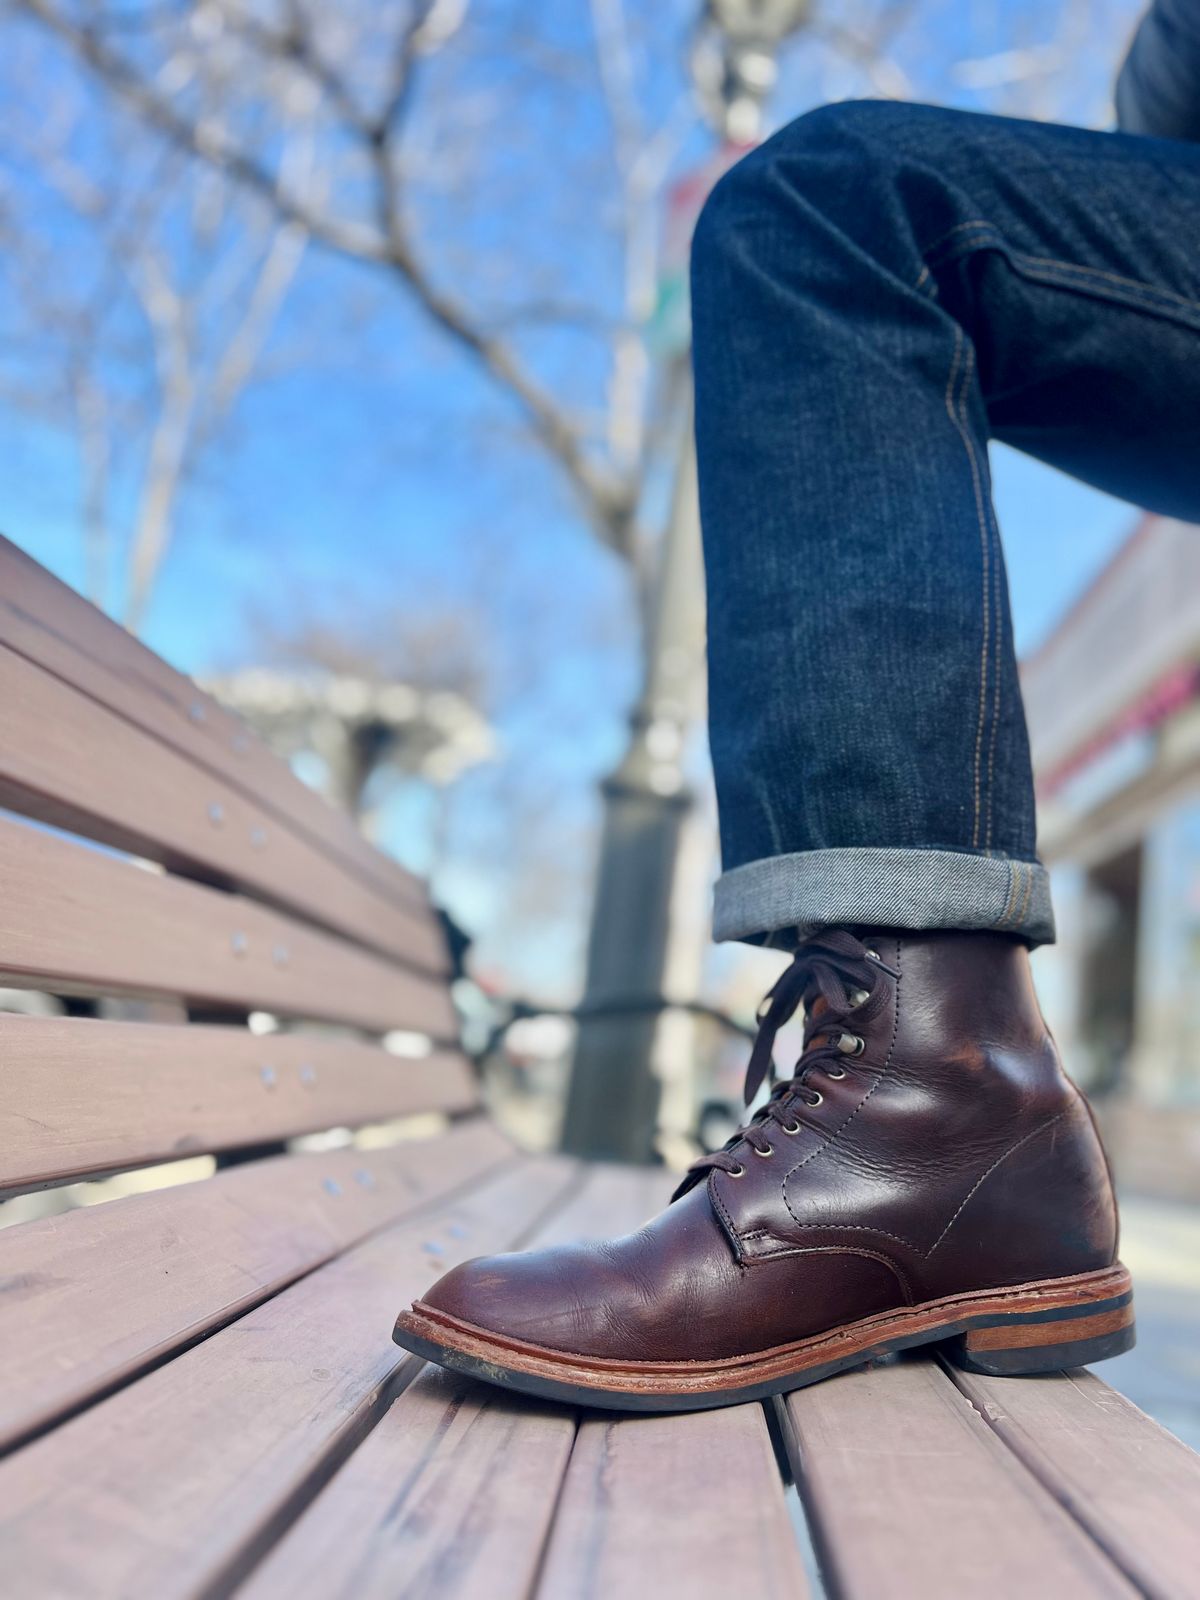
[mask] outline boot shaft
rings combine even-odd
[[[759,1261],[789,1250],[870,1248],[888,1259],[916,1299],[949,1291],[969,1267],[971,1280],[985,1286],[1025,1281],[1031,1257],[1065,1275],[1109,1266],[1116,1254],[1116,1214],[1108,1168],[1089,1110],[1064,1071],[1038,1005],[1024,946],[1009,937],[982,933],[901,933],[873,930],[862,935],[884,996],[846,1021],[846,1053],[835,1065],[817,1065],[804,1082],[812,1097],[797,1096],[795,1118],[782,1133],[772,1132],[770,1159],[741,1158],[743,1176],[714,1172],[710,1180],[714,1203],[742,1260]]]

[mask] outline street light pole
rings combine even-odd
[[[687,734],[698,705],[704,620],[702,566],[689,372],[686,427],[677,463],[670,511],[645,619],[645,671],[640,697],[630,719],[630,741],[622,761],[602,786],[604,817],[588,951],[584,999],[588,1014],[579,1026],[561,1142],[564,1151],[589,1158],[647,1162],[653,1160],[661,1091],[652,1060],[659,1018],[652,1010],[620,1009],[622,1003],[661,996],[667,962],[672,896],[681,836],[693,803],[682,768]],[[697,31],[691,64],[701,106],[725,147],[750,145],[760,136],[764,103],[775,80],[775,55],[783,39],[806,21],[811,0],[707,0]]]
[[[562,1149],[592,1158],[647,1162],[653,1158],[660,1088],[651,1066],[658,1020],[656,1013],[621,1012],[620,1003],[661,994],[667,954],[672,891],[681,832],[693,802],[682,765],[686,734],[696,710],[698,668],[702,645],[703,596],[694,446],[689,402],[659,567],[646,618],[646,668],[641,694],[630,719],[630,741],[622,761],[602,785],[604,818],[587,965],[585,1005],[602,1010],[580,1024],[562,1136]]]

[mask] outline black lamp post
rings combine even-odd
[[[588,951],[584,1001],[590,1015],[580,1023],[562,1134],[562,1149],[588,1158],[648,1162],[654,1157],[661,1087],[652,1065],[659,1015],[636,1003],[661,994],[669,944],[671,902],[682,830],[693,801],[682,765],[688,730],[698,707],[703,635],[702,571],[689,392],[688,412],[670,512],[644,622],[647,664],[640,696],[630,718],[630,740],[622,761],[603,784],[604,817]],[[775,80],[775,55],[782,41],[806,21],[811,0],[709,0],[698,24],[691,65],[702,110],[724,144],[750,144],[760,135],[764,103]]]

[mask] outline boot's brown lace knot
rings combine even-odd
[[[817,1069],[835,1081],[846,1076],[845,1061],[863,1054],[864,1040],[854,1029],[870,1022],[887,1002],[887,988],[879,981],[882,972],[899,977],[869,946],[847,931],[834,929],[807,940],[764,999],[758,1010],[759,1026],[747,1068],[744,1086],[745,1105],[750,1106],[769,1073],[774,1086],[770,1099],[720,1150],[704,1155],[690,1167],[674,1198],[688,1191],[707,1170],[720,1170],[738,1178],[747,1170],[740,1158],[745,1146],[764,1159],[774,1154],[773,1133],[792,1138],[802,1130],[800,1107],[817,1108],[825,1097],[807,1081]],[[802,1054],[791,1078],[775,1083],[774,1045],[778,1032],[803,1003],[807,1012]]]

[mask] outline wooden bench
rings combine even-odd
[[[218,1157],[213,1174],[151,1190],[77,1204],[0,1230],[0,1591],[8,1597],[361,1597],[806,1596],[819,1582],[805,1556],[797,1476],[829,1592],[852,1597],[1200,1595],[1200,1460],[1091,1374],[1003,1382],[949,1372],[929,1357],[844,1375],[778,1403],[668,1418],[578,1414],[470,1384],[408,1359],[389,1340],[394,1313],[451,1263],[482,1251],[628,1229],[659,1206],[668,1176],[521,1156],[481,1113],[473,1076],[458,1049],[439,927],[419,883],[377,853],[221,708],[9,545],[0,545],[0,983],[63,997],[141,997],[138,1017],[73,1000],[61,1016],[0,1015],[0,1192],[12,1197],[160,1163]],[[392,1125],[359,1146],[287,1152],[283,1142],[321,1129]],[[381,1042],[396,1033],[433,1042],[422,1058],[392,1054]],[[410,1118],[433,1112],[436,1134],[417,1139]]]

